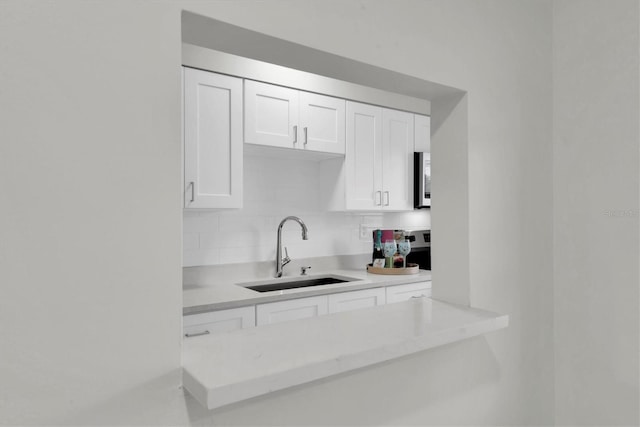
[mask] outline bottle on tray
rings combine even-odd
[[[384,254],[382,248],[382,230],[377,229],[373,231],[373,239],[374,245],[373,243],[372,265],[378,267],[381,262],[384,267]],[[375,260],[383,260],[377,262]]]

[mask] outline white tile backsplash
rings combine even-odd
[[[291,215],[299,216],[307,225],[309,232],[309,240],[303,242],[299,225],[290,221],[283,227],[283,243],[292,259],[315,257],[369,253],[371,249],[370,237],[364,241],[360,238],[360,224],[368,227],[405,228],[430,227],[429,210],[400,213],[373,213],[327,212],[320,206],[319,187],[319,163],[311,160],[298,160],[245,156],[244,163],[244,208],[237,210],[211,211],[184,211],[183,234],[183,263],[184,267],[267,261],[275,260],[277,226],[284,217]]]
[[[198,250],[201,246],[200,237],[200,233],[192,232],[183,232],[183,251]]]

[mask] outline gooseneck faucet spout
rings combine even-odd
[[[286,248],[285,249],[286,256],[283,259],[282,254],[282,229],[284,224],[289,220],[295,221],[301,225],[302,231],[302,240],[308,240],[308,230],[305,224],[299,217],[293,216],[286,216],[280,223],[277,230],[277,237],[276,260],[276,270],[275,277],[278,278],[282,276],[283,270],[284,265],[288,264],[291,260],[288,255]]]

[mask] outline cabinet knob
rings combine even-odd
[[[377,206],[381,206],[382,202],[382,193],[381,191],[377,191],[375,194],[375,205]]]
[[[190,182],[191,190],[191,196],[190,203],[193,203],[195,199],[195,182],[193,181]]]
[[[389,206],[390,202],[390,198],[389,191],[385,191],[386,199],[385,206]]]
[[[304,145],[306,146],[308,142],[308,128],[306,127],[303,128],[304,134]]]
[[[294,138],[293,143],[294,145],[297,144],[297,132],[298,126],[294,124],[293,129]]]

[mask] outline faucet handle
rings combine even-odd
[[[288,255],[288,252],[287,247],[284,247],[285,256],[282,260],[282,266],[283,266],[289,263],[291,260]]]
[[[306,275],[306,271],[309,269],[311,269],[311,266],[304,266],[300,268],[301,272],[301,275]]]

